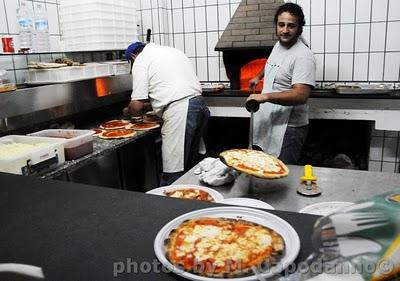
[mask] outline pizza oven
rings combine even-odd
[[[233,90],[248,89],[248,81],[264,68],[265,62],[277,40],[275,33],[274,21],[274,17],[276,10],[285,1],[281,0],[262,0],[256,1],[246,0],[242,0],[216,45],[215,50],[223,52],[223,59],[227,76],[229,79]],[[261,84],[256,90],[261,91]]]

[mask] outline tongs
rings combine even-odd
[[[251,99],[252,100],[248,100],[245,105],[246,110],[251,113],[250,120],[249,140],[249,149],[253,149],[253,125],[254,119],[253,121],[254,112],[257,112],[259,109],[259,105],[258,101]],[[253,95],[255,92],[255,88],[253,88]]]

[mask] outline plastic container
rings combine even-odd
[[[102,63],[109,65],[111,67],[111,71],[112,75],[116,75],[129,74],[130,72],[130,68],[131,66],[129,62],[125,60],[123,61],[120,60],[116,61],[107,61]]]
[[[60,7],[59,11],[62,34],[62,43],[65,50],[72,51],[80,51],[84,50],[89,51],[93,50],[124,49],[133,41],[138,40],[138,32],[137,28],[138,20],[135,5],[133,1],[125,0],[88,0],[83,2],[76,0],[60,0]]]
[[[109,65],[98,63],[88,63],[82,66],[77,66],[65,67],[49,69],[31,69],[27,72],[26,83],[34,85],[46,84],[59,83],[63,83],[82,80],[95,78],[99,77],[110,76],[111,74],[111,69]]]
[[[10,83],[7,72],[6,70],[0,70],[0,93],[16,90],[17,88],[15,84],[16,83]]]
[[[21,1],[20,6],[17,10],[17,15],[19,27],[19,39],[20,45],[19,47],[21,52],[28,52],[32,51],[33,47],[34,28],[33,21],[33,13],[32,9],[26,1]]]
[[[24,175],[33,174],[43,169],[61,164],[65,162],[64,147],[64,140],[54,138],[30,136],[11,135],[0,138],[0,171],[3,172]],[[7,147],[7,154],[1,151],[1,145],[13,145],[15,144],[25,144],[31,146],[35,145],[36,147],[25,148],[17,152],[11,153],[9,147]]]
[[[36,136],[63,139],[65,158],[67,160],[73,160],[81,157],[92,152],[93,152],[93,137],[94,131],[90,130],[81,130],[59,129],[47,129],[30,134],[30,136]]]
[[[35,15],[35,19],[34,22],[36,35],[35,38],[35,44],[36,48],[35,48],[37,52],[46,52],[50,50],[49,24],[47,14],[45,9],[41,3],[40,3],[36,5]]]

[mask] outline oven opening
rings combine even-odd
[[[250,91],[248,84],[249,80],[254,77],[265,67],[265,63],[272,49],[273,48],[268,47],[260,49],[241,49],[223,50],[223,59],[226,71],[227,76],[230,81],[230,88],[233,90],[237,90]],[[257,92],[261,92],[262,88],[262,83],[258,83]]]

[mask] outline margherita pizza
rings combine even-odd
[[[158,123],[152,122],[139,122],[134,124],[133,124],[128,127],[131,129],[133,129],[137,131],[143,131],[150,130],[156,128],[158,128],[160,125]]]
[[[284,177],[288,175],[289,171],[288,167],[280,160],[277,158],[261,151],[246,149],[232,149],[220,153],[220,157],[223,162],[228,166],[234,169],[244,173],[252,175],[259,178],[267,179],[271,179]]]
[[[126,126],[130,124],[130,122],[126,120],[110,120],[112,121],[108,121],[100,125],[100,128],[103,129],[111,130],[114,129],[121,129],[126,128]]]
[[[103,139],[113,139],[126,138],[134,136],[136,133],[134,130],[130,129],[118,129],[114,130],[110,130],[104,131],[100,134],[97,136]]]
[[[282,236],[275,231],[259,224],[239,219],[203,217],[185,221],[169,234],[168,238],[165,242],[165,247],[166,255],[170,262],[176,266],[190,273],[208,277],[231,278],[241,277],[252,274],[252,267],[259,269],[263,267],[268,267],[277,262],[282,258],[285,248],[285,244]]]
[[[187,189],[177,189],[168,191],[164,191],[164,194],[169,197],[179,198],[186,199],[215,202],[214,198],[207,192],[205,191],[194,188],[189,188]]]

